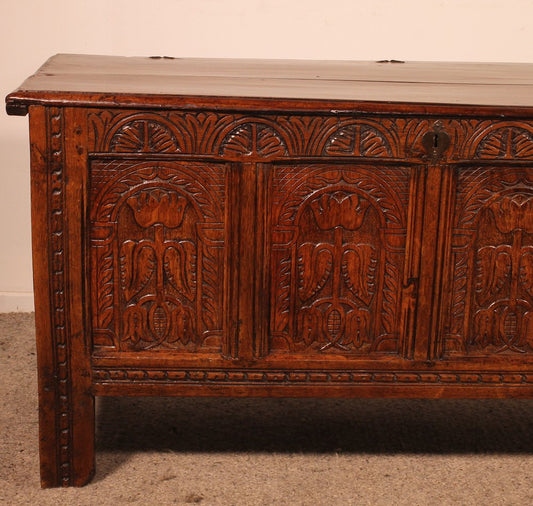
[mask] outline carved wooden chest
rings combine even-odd
[[[94,395],[494,397],[531,397],[533,393],[533,65],[316,62],[154,59],[60,55],[53,58],[6,100],[9,114],[30,114],[33,238],[40,397],[41,471],[43,486],[84,485],[93,473]]]

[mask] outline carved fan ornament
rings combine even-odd
[[[496,129],[483,137],[475,152],[477,158],[507,159],[520,158],[533,158],[533,135],[531,131],[523,128],[512,126]]]
[[[371,126],[362,124],[353,124],[341,128],[334,133],[329,139],[324,150],[326,155],[333,155],[338,154],[345,155],[375,157],[393,157],[391,146],[381,131]]]
[[[170,128],[157,121],[146,119],[137,119],[122,125],[113,136],[110,143],[110,150],[118,152],[137,152],[152,153],[179,152],[180,150],[177,140]]]
[[[270,126],[259,123],[245,123],[235,128],[227,135],[222,144],[220,150],[220,155],[225,155],[248,156],[253,155],[265,157],[282,156],[287,154],[287,149],[280,135]]]

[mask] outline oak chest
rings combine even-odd
[[[30,114],[33,244],[40,397],[41,473],[43,486],[83,485],[94,470],[94,395],[430,397],[531,397],[533,393],[533,65],[376,62],[327,62],[132,58],[56,55],[7,99],[8,114]]]

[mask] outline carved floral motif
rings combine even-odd
[[[460,197],[456,212],[456,221],[460,227],[455,229],[452,256],[454,260],[452,304],[450,314],[449,332],[445,339],[445,352],[481,353],[533,353],[533,202],[532,183],[523,169],[500,171],[481,169],[473,174],[467,174],[460,178]]]
[[[409,175],[407,171],[390,169],[383,177],[391,183],[398,185],[396,196],[371,179],[365,169],[289,168],[277,171],[273,181],[273,213],[275,224],[272,233],[272,285],[274,295],[271,322],[271,352],[290,351],[367,353],[378,350],[390,352],[398,350],[399,280],[403,261],[402,246],[391,248],[393,243],[405,244],[405,210]]]
[[[167,230],[180,227],[189,204],[186,197],[175,192],[164,191],[153,189],[135,194],[126,200],[127,205],[133,210],[135,220],[139,226],[146,229],[153,228],[154,239],[145,238],[135,241],[126,239],[121,246],[120,255],[121,286],[127,307],[124,316],[125,325],[122,339],[136,345],[143,341],[150,342],[144,348],[156,347],[164,343],[172,344],[180,341],[186,345],[195,335],[193,308],[191,306],[196,294],[196,264],[197,254],[194,242],[187,240],[166,239]],[[147,294],[145,289],[152,280],[154,286]],[[170,293],[170,286],[175,293]],[[143,292],[142,298],[137,296]]]
[[[345,244],[343,230],[355,231],[360,228],[370,203],[353,193],[335,192],[331,194],[324,194],[308,204],[319,228],[325,231],[334,231],[333,244],[321,243],[304,243],[297,248],[298,270],[298,296],[303,305],[298,316],[298,336],[309,345],[324,338],[325,342],[320,347],[321,352],[333,347],[348,351],[353,344],[358,348],[369,341],[370,320],[368,310],[375,291],[375,275],[377,256],[374,246],[366,244]],[[316,297],[329,281],[333,286],[332,297]],[[341,284],[345,284],[352,296],[342,298]]]
[[[118,164],[92,163],[93,180],[100,181],[99,172],[110,170],[120,175],[110,184],[93,187],[92,228],[93,269],[97,273],[95,291],[99,296],[94,315],[95,346],[109,346],[119,349],[136,349],[173,348],[192,351],[204,348],[208,350],[220,349],[223,330],[221,317],[223,254],[224,246],[222,222],[224,218],[223,169],[213,170],[200,164],[184,165],[173,163],[116,165]],[[201,302],[203,311],[197,311]]]

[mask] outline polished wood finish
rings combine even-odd
[[[396,397],[532,397],[533,389],[533,65],[316,62],[152,59],[59,55],[7,97],[8,113],[30,113],[33,236],[40,403],[41,476],[43,486],[80,485],[90,480],[94,466],[94,395],[158,395]]]
[[[526,113],[528,107],[533,107],[533,72],[530,64],[403,62],[371,62],[279,60],[186,59],[163,57],[146,58],[78,55],[56,55],[50,59],[16,91],[8,97],[7,108],[13,114],[25,114],[28,104],[107,106],[118,107],[195,109],[210,108],[219,110],[225,108],[292,111],[297,110],[325,111],[398,112],[398,105],[389,106],[391,102],[408,106],[410,111],[428,114],[472,113],[477,116],[502,113],[507,116]],[[465,108],[478,105],[484,108]]]

